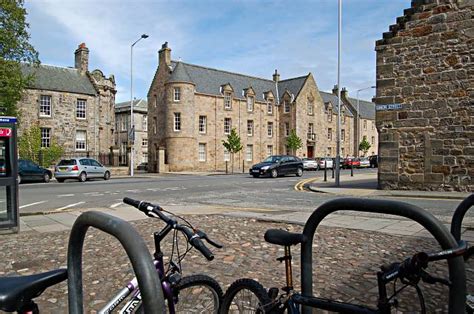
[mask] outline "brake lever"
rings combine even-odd
[[[207,234],[200,230],[195,230],[195,233],[201,238],[205,240],[206,240],[206,242],[217,248],[223,248],[223,245],[208,238]]]
[[[421,270],[420,274],[423,281],[429,284],[433,284],[440,283],[449,287],[451,287],[452,283],[448,280],[443,278],[435,277],[431,275],[427,272],[425,270]]]

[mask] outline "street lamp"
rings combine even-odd
[[[341,119],[340,115],[341,111],[341,88],[340,79],[341,57],[341,43],[342,21],[342,0],[338,0],[338,49],[337,76],[338,98],[337,129],[336,144],[336,158],[335,184],[338,188],[340,185],[340,157],[341,135]]]
[[[145,39],[149,37],[147,34],[142,34],[140,38],[134,42],[131,46],[131,57],[130,62],[131,66],[130,77],[131,77],[130,82],[130,90],[131,96],[130,107],[131,105],[130,114],[131,112],[130,124],[131,128],[129,136],[130,141],[132,145],[131,144],[130,165],[130,175],[133,176],[134,174],[134,148],[135,132],[133,114],[133,106],[134,108],[133,99],[133,49],[134,45],[138,43],[141,39]]]
[[[359,92],[362,91],[370,89],[376,88],[376,86],[372,86],[360,89],[359,89],[355,92],[357,92],[357,130],[357,148],[356,146],[357,152],[357,157],[359,157],[359,150],[358,146],[360,143],[360,123],[359,98]]]

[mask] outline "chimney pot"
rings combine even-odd
[[[275,71],[273,75],[273,81],[275,82],[279,82],[280,78],[280,74],[276,71],[278,70],[276,68]]]
[[[163,65],[170,66],[171,64],[171,50],[168,46],[168,42],[164,42],[166,43],[162,44],[162,48],[159,51],[159,66]]]

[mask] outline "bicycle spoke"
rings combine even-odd
[[[213,293],[210,289],[205,286],[199,286],[197,287],[191,287],[181,290],[179,294],[178,301],[176,305],[176,313],[213,313],[214,309],[215,301],[215,297]]]
[[[248,290],[244,289],[236,294],[231,305],[229,309],[229,313],[256,313],[261,307],[258,299],[255,294]]]

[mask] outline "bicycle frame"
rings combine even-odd
[[[159,232],[154,232],[154,239],[155,248],[154,259],[154,264],[159,276],[161,283],[164,297],[167,301],[169,313],[171,314],[175,314],[174,294],[170,283],[165,278],[165,274],[163,256],[160,243],[173,228],[169,223]],[[120,313],[133,313],[141,302],[142,299],[139,291],[136,276],[114,297],[97,313],[104,314],[111,313],[115,309],[128,297],[133,293],[132,297],[119,312]]]

